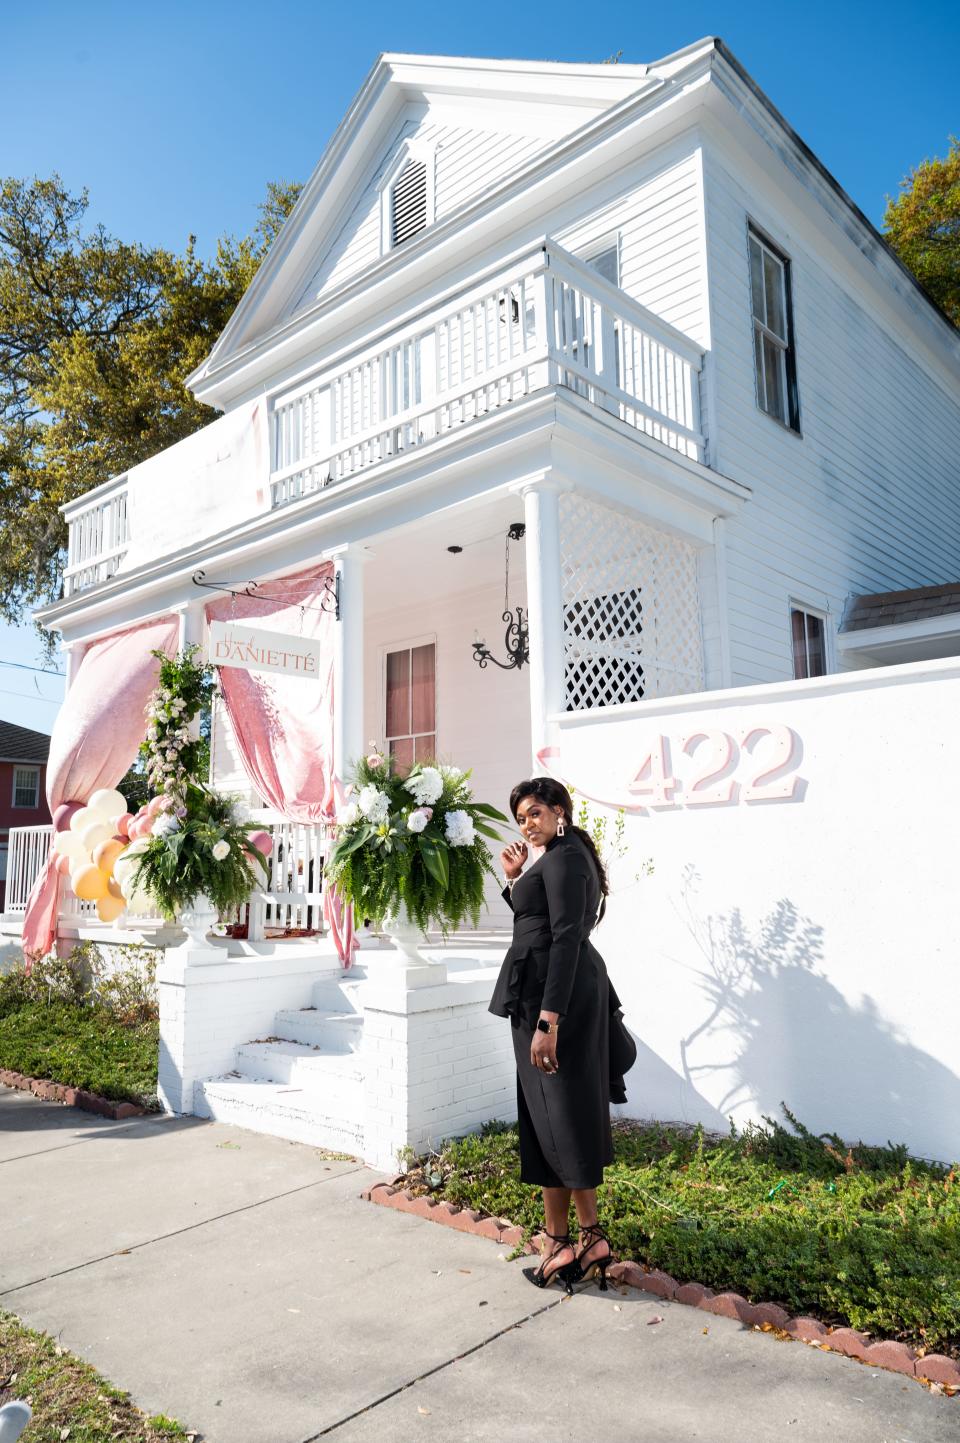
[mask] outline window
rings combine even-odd
[[[799,414],[796,379],[789,262],[752,228],[749,232],[750,270],[757,400],[761,409],[791,429],[799,431]]]
[[[13,799],[13,806],[17,808],[36,808],[39,803],[39,768],[31,767],[15,767],[14,772]]]
[[[385,734],[388,751],[401,771],[409,770],[415,764],[436,756],[436,671],[435,644],[431,642],[388,652],[386,656],[386,701]]]
[[[800,679],[826,675],[825,629],[823,616],[797,608],[792,608],[791,613],[794,677]]]

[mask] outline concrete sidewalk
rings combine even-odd
[[[915,1383],[812,1348],[749,1332],[737,1323],[629,1291],[602,1295],[593,1286],[566,1303],[556,1290],[536,1291],[493,1243],[361,1202],[359,1191],[377,1177],[356,1162],[334,1161],[304,1146],[192,1119],[141,1119],[111,1124],[0,1086],[0,1304],[87,1360],[149,1412],[167,1412],[211,1443],[305,1443],[317,1439],[506,1443],[548,1439],[552,1443],[732,1443],[748,1437],[759,1443],[952,1443],[960,1428],[960,1400],[937,1397]]]

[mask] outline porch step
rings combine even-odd
[[[277,1036],[331,1053],[340,1055],[359,1050],[362,1039],[362,1017],[359,1013],[335,1010],[323,1010],[315,1008],[283,1010],[277,1013],[273,1030]]]
[[[255,1131],[360,1157],[363,1149],[362,1122],[325,1105],[322,1096],[280,1083],[229,1074],[196,1084],[194,1107],[196,1115]]]
[[[316,981],[313,986],[311,1000],[317,1011],[347,1013],[362,1018],[363,1010],[363,996],[365,976],[357,969],[351,969],[349,981],[327,976]]]
[[[271,1041],[246,1043],[237,1049],[236,1069],[243,1078],[286,1084],[301,1088],[331,1104],[336,1100],[353,1101],[360,1095],[362,1072],[353,1053],[325,1053],[302,1043],[278,1039]]]

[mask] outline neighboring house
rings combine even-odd
[[[234,315],[189,387],[223,416],[201,432],[70,503],[65,596],[38,616],[63,637],[70,675],[87,642],[177,612],[181,643],[205,642],[209,587],[281,598],[291,577],[329,562],[338,584],[331,697],[338,769],[374,740],[407,761],[428,753],[472,768],[476,794],[503,807],[511,785],[560,753],[582,791],[629,807],[630,871],[603,935],[617,989],[642,1033],[642,1115],[756,1118],[806,1086],[811,1125],[884,1139],[909,1099],[903,1134],[946,1156],[954,1138],[910,1121],[928,1112],[925,1058],[956,1064],[937,951],[952,890],[936,871],[953,853],[937,809],[953,774],[941,718],[953,714],[960,668],[923,659],[957,654],[954,608],[960,572],[960,338],[868,221],[721,42],[707,38],[649,65],[595,65],[383,55],[374,66]],[[462,1130],[512,1107],[513,1054],[485,1011],[489,978],[453,979],[414,1009],[399,992],[381,1011],[323,981],[309,1026],[289,1011],[310,1001],[310,950],[290,948],[282,961],[256,952],[170,997],[179,1039],[163,1036],[161,1094],[176,1111],[200,1110],[356,1151],[390,1168],[396,1146]],[[212,739],[214,781],[257,802],[253,766],[218,708]],[[518,605],[529,620],[530,664],[519,671],[475,664],[480,638],[504,662],[505,628]],[[304,897],[321,871],[285,832],[278,907]],[[416,1075],[440,1032],[470,1027],[456,1060]],[[910,711],[918,680],[881,667],[890,659],[934,667],[936,683]],[[844,1101],[830,1081],[849,1055],[871,1080]],[[311,1113],[294,1094],[301,1067],[328,1088]],[[909,850],[892,887],[891,835]],[[656,869],[642,896],[635,863],[651,855]],[[919,747],[925,761],[905,783],[898,772]],[[344,1046],[361,1032],[361,1062]],[[507,918],[491,890],[494,925]]]
[[[48,824],[51,820],[45,794],[45,775],[50,740],[48,736],[8,722],[0,721],[0,914],[3,910],[6,888],[9,832],[11,828],[27,828]]]

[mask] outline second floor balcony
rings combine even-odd
[[[63,590],[68,597],[189,543],[332,487],[342,487],[409,452],[431,446],[536,393],[560,386],[636,433],[637,438],[702,464],[707,459],[700,398],[703,349],[560,247],[547,241],[422,310],[407,321],[308,377],[218,421],[127,474],[109,481],[63,508],[70,535]]]

